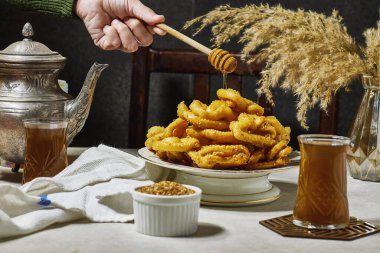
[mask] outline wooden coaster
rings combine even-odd
[[[350,217],[350,223],[348,227],[342,229],[330,230],[312,229],[308,229],[296,226],[292,222],[292,214],[284,216],[261,221],[259,223],[264,226],[281,235],[287,237],[295,237],[308,238],[321,239],[344,240],[353,240],[361,237],[370,235],[379,232],[380,228],[361,220],[354,217]]]

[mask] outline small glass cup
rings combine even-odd
[[[346,155],[350,142],[350,138],[331,135],[312,134],[310,135],[302,135],[298,136],[300,148],[301,156],[297,195],[295,206],[293,212],[293,224],[310,229],[337,229],[346,227],[349,223],[349,213],[347,195]]]
[[[66,119],[54,118],[35,118],[24,120],[26,143],[25,165],[24,167],[22,183],[25,183],[37,177],[49,177],[54,176],[63,170],[68,165],[66,135],[66,130],[68,122]]]

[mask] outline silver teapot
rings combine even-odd
[[[19,164],[24,163],[25,147],[23,119],[35,117],[65,117],[68,119],[67,138],[67,143],[70,144],[75,136],[82,128],[88,116],[96,83],[101,73],[108,65],[95,63],[93,65],[89,71],[83,86],[78,96],[74,99],[60,88],[58,82],[58,74],[64,67],[66,59],[58,53],[51,50],[44,45],[31,39],[33,35],[33,27],[27,22],[22,31],[24,38],[22,41],[15,42],[0,52],[0,159]]]

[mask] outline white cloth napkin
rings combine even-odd
[[[56,176],[51,178],[43,177],[37,178],[19,187],[7,184],[0,185],[0,238],[28,234],[42,229],[54,223],[67,222],[85,217],[94,222],[125,222],[133,220],[133,206],[130,191],[139,186],[151,184],[153,181],[146,180],[144,172],[145,161],[119,150],[104,145],[100,145],[87,150],[81,155],[69,166]]]

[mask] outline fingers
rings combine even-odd
[[[156,34],[160,36],[162,36],[166,35],[166,32],[159,28],[155,26],[153,26],[147,25],[147,29],[152,33],[150,34]]]
[[[115,19],[116,20],[113,20],[111,24],[116,30],[119,38],[120,44],[118,49],[127,52],[136,52],[139,46],[139,42],[135,37],[133,33],[129,27],[124,23],[119,20]]]
[[[120,40],[118,34],[117,35],[117,31],[114,27],[107,25],[103,28],[103,36],[101,36],[99,40],[94,43],[99,47],[104,50],[114,50],[120,47]]]
[[[131,16],[133,16],[144,21],[146,23],[153,26],[159,23],[163,23],[165,21],[165,17],[163,15],[159,15],[154,12],[154,11],[143,4],[139,1],[135,0],[131,6],[131,11],[130,9]]]
[[[96,45],[105,50],[120,50],[126,52],[135,52],[140,46],[144,47],[148,46],[153,43],[153,38],[152,33],[154,33],[152,28],[151,33],[149,30],[140,20],[133,18],[125,19],[124,23],[117,19],[113,20],[110,26],[108,25],[104,27],[103,32],[104,34],[101,38],[96,44]]]
[[[128,26],[135,38],[139,45],[145,47],[151,45],[153,41],[153,37],[151,32],[149,30],[140,20],[133,18],[126,18],[125,20],[124,18],[124,23]]]
[[[156,34],[160,36],[163,36],[167,33],[154,25],[161,23],[164,23],[165,19],[166,18],[162,15],[157,14],[151,9],[143,4],[138,0],[136,0],[131,7],[131,15],[141,20],[148,25],[146,26],[148,30],[151,34]]]
[[[154,35],[155,33],[152,26],[147,25],[146,27],[150,34]]]
[[[156,35],[162,36],[166,35],[166,32],[159,28],[154,26],[147,25],[146,28],[149,32],[149,33],[153,35],[158,34]]]

